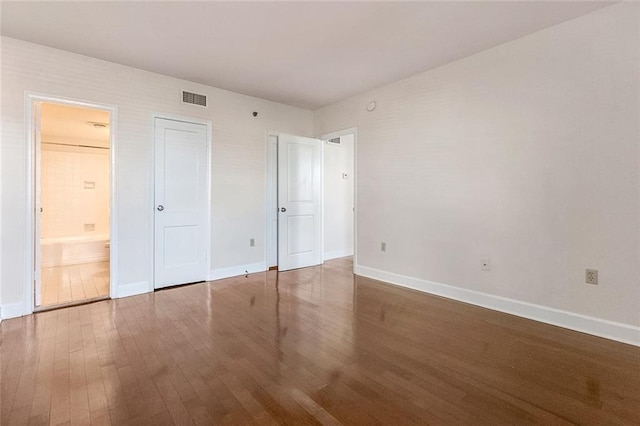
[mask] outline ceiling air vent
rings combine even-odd
[[[204,95],[194,93],[186,91],[182,91],[182,102],[184,103],[196,105],[206,107],[207,105],[207,97]]]

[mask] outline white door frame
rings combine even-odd
[[[32,314],[35,308],[35,287],[36,269],[41,266],[36,264],[36,242],[36,230],[35,221],[40,219],[35,211],[36,205],[36,183],[35,179],[36,167],[36,153],[41,147],[36,147],[34,110],[37,103],[45,102],[77,107],[93,109],[109,112],[110,166],[110,265],[110,297],[113,299],[118,297],[118,264],[118,234],[117,161],[118,111],[117,105],[101,104],[88,101],[30,92],[25,92],[25,99],[26,175],[26,202],[25,209],[26,223],[24,233],[25,246],[24,257],[26,282],[24,286],[23,305],[23,315]]]
[[[278,207],[277,202],[277,191],[273,192],[270,188],[275,179],[277,183],[277,164],[272,164],[270,153],[270,138],[274,137],[278,138],[280,132],[268,131],[266,135],[266,184],[265,188],[266,210],[266,216],[265,261],[267,261],[269,250],[275,250],[277,256],[278,251],[277,242],[277,231],[275,241],[273,241],[271,230],[273,215]],[[357,160],[357,128],[355,127],[325,134],[316,139],[324,140],[353,134],[354,138],[353,168],[354,190],[354,229],[353,242],[354,246],[353,267],[355,272],[357,261]],[[324,228],[322,235],[322,251],[324,254]],[[324,199],[324,187],[323,190],[323,197]],[[324,153],[324,144],[322,148]],[[324,218],[322,222],[324,227]],[[271,265],[267,264],[267,268]],[[324,162],[322,166],[324,169]]]
[[[353,154],[353,197],[354,213],[353,222],[354,226],[353,233],[353,248],[354,252],[353,257],[353,268],[355,273],[357,265],[357,211],[358,213],[357,204],[357,145],[357,127],[353,127],[329,133],[323,134],[317,138],[323,141],[343,136],[353,135],[354,139]],[[323,189],[323,195],[324,193],[324,187]],[[324,252],[324,246],[323,248],[323,254]]]
[[[205,255],[207,267],[206,276],[202,278],[207,281],[211,274],[211,220],[212,184],[211,180],[212,172],[212,121],[203,119],[172,114],[162,113],[153,113],[151,117],[151,125],[153,137],[150,152],[150,162],[151,166],[150,179],[150,203],[149,212],[150,216],[149,225],[150,241],[148,254],[149,256],[149,292],[155,292],[155,199],[155,153],[156,149],[155,132],[155,119],[162,119],[182,122],[202,125],[206,126],[207,143],[206,182],[206,204],[205,243]]]
[[[266,269],[278,264],[277,229],[278,208],[277,201],[277,151],[279,132],[267,132],[266,143],[266,188],[265,192],[266,198],[266,221],[265,244],[265,259]],[[276,137],[275,150],[275,160],[273,157],[271,142],[272,137]],[[276,261],[274,265],[269,265],[270,254],[275,256]],[[272,229],[274,221],[276,222],[276,230]],[[272,189],[275,182],[275,190]]]

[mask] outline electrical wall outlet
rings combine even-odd
[[[489,257],[485,257],[481,258],[481,269],[484,271],[490,271],[491,269],[491,262]]]
[[[598,285],[598,270],[590,269],[586,269],[585,274],[585,282],[588,284]]]
[[[386,252],[386,242],[381,242],[380,245],[380,249],[382,252]]]
[[[249,242],[249,246],[251,247],[255,247],[255,238],[250,238]]]

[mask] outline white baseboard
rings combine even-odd
[[[354,255],[353,254],[353,250],[349,250],[338,250],[326,252],[323,253],[323,260],[330,260],[332,259],[345,257]]]
[[[5,304],[0,307],[1,319],[7,319],[19,317],[24,315],[23,307],[23,303],[13,303],[9,304]]]
[[[149,289],[149,281],[140,281],[142,282],[137,282],[121,285],[119,287],[117,293],[117,297],[119,298],[132,296],[146,293],[150,292]]]
[[[266,262],[261,262],[259,263],[249,264],[223,268],[219,268],[211,270],[209,276],[209,280],[215,280],[238,276],[244,275],[247,273],[253,273],[267,271]]]
[[[357,265],[355,269],[355,274],[428,293],[522,317],[605,338],[633,345],[640,346],[640,327],[596,318],[543,306],[515,300],[448,285],[429,281]]]

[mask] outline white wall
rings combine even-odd
[[[354,157],[354,135],[340,136],[340,145],[323,142],[323,184],[324,260],[353,255],[354,223],[353,203],[354,199],[353,169]],[[343,173],[347,173],[347,179],[343,179]]]
[[[618,4],[525,37],[450,64],[323,108],[314,113],[315,135],[350,127],[358,127],[358,271],[471,301],[485,299],[534,310],[542,315],[560,315],[603,328],[608,320],[640,344],[638,329],[624,326],[640,326],[640,185],[639,4]],[[585,267],[600,270],[600,285],[585,284]],[[481,271],[480,258],[490,255],[492,271]],[[376,99],[377,109],[369,114],[364,108],[369,100]],[[387,241],[387,252],[380,252],[380,241]]]
[[[152,206],[151,175],[152,113],[166,113],[211,120],[213,124],[212,205],[212,270],[248,264],[264,263],[265,219],[265,166],[266,136],[268,129],[310,137],[312,133],[312,113],[304,110],[66,52],[2,37],[2,135],[1,158],[2,224],[0,296],[4,317],[19,314],[25,286],[26,244],[24,233],[26,193],[25,91],[118,106],[118,177],[119,211],[115,212],[119,221],[119,249],[118,268],[119,286],[138,289],[148,287],[150,276],[150,245],[152,234],[149,220]],[[210,105],[208,109],[179,103],[182,89],[209,95]],[[256,237],[256,247],[249,247],[248,240]],[[255,119],[251,114],[254,110],[260,113]]]

